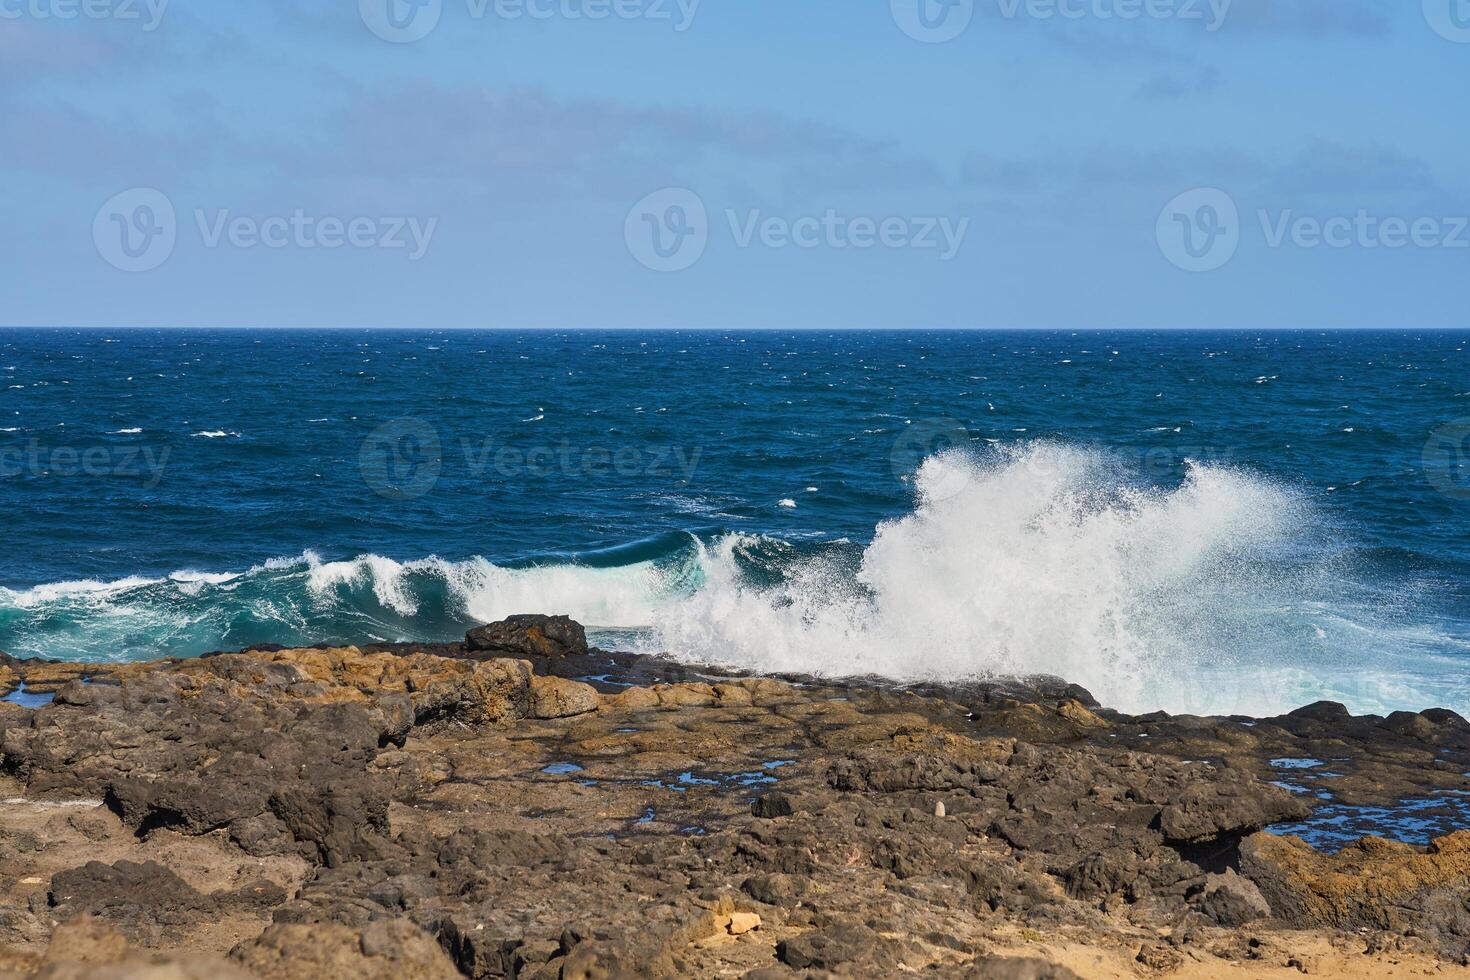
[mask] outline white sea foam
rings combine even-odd
[[[203,431],[193,433],[191,437],[200,438],[216,439],[225,438],[238,438],[240,433],[231,431],[217,430]]]
[[[654,610],[667,591],[664,575],[649,561],[610,569],[561,564],[509,569],[479,558],[456,562],[433,557],[403,563],[377,555],[366,555],[347,561],[322,563],[315,555],[307,552],[308,589],[323,600],[339,587],[369,587],[380,604],[404,617],[418,613],[420,600],[413,585],[415,578],[441,581],[460,614],[476,622],[490,622],[520,613],[567,614],[590,627],[639,628],[652,622]]]
[[[763,670],[951,681],[990,675],[1056,674],[1087,686],[1106,703],[1122,708],[1230,708],[1199,680],[1252,638],[1237,632],[1287,588],[1271,555],[1303,526],[1304,507],[1291,494],[1261,479],[1228,469],[1194,466],[1183,484],[1170,493],[1137,489],[1120,479],[1105,457],[1080,449],[1033,443],[983,461],[953,454],[930,458],[919,471],[915,512],[880,527],[854,578],[839,566],[815,561],[796,569],[779,586],[760,588],[743,580],[739,558],[752,539],[727,537],[704,553],[706,586],[691,596],[662,606],[657,621],[658,644],[683,657]],[[1259,700],[1254,689],[1239,699]]]
[[[0,605],[21,609],[33,609],[63,600],[78,600],[96,603],[105,602],[123,593],[157,584],[159,580],[140,577],[128,577],[110,582],[94,580],[83,580],[44,584],[16,592],[0,586]]]

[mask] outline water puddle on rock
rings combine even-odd
[[[1425,846],[1432,840],[1460,830],[1470,829],[1470,793],[1443,791],[1426,796],[1405,798],[1390,806],[1356,806],[1328,803],[1317,807],[1308,819],[1298,823],[1279,824],[1266,828],[1272,834],[1299,836],[1321,852],[1335,853],[1365,836],[1376,836],[1418,846]],[[1317,792],[1318,799],[1331,800],[1331,793]]]
[[[34,710],[49,705],[54,701],[55,695],[50,693],[30,693],[25,684],[21,683],[14,691],[0,698],[4,702],[18,705],[22,707]]]
[[[793,765],[796,760],[773,760],[761,763],[761,769],[728,773],[685,771],[670,779],[654,779],[641,781],[639,785],[682,793],[693,787],[750,787],[772,785],[779,782],[775,772],[786,766]]]
[[[1359,806],[1333,802],[1335,795],[1323,785],[1323,781],[1342,777],[1342,773],[1325,770],[1326,762],[1311,758],[1281,758],[1270,760],[1270,765],[1282,775],[1271,783],[1298,796],[1308,796],[1320,801],[1306,820],[1269,826],[1266,831],[1274,834],[1298,836],[1320,851],[1334,854],[1367,835],[1419,846],[1427,845],[1432,839],[1470,828],[1470,792],[1449,790],[1434,791],[1424,795],[1406,797],[1389,806]]]
[[[1311,758],[1279,758],[1270,760],[1270,764],[1273,768],[1285,770],[1309,770],[1318,768],[1326,764],[1323,761]]]

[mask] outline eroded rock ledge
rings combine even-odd
[[[1423,849],[1371,838],[1331,856],[1261,829],[1308,815],[1310,795],[1272,785],[1273,758],[1331,759],[1341,799],[1384,803],[1404,793],[1468,788],[1470,726],[1450,712],[1356,720],[1328,705],[1272,720],[1129,717],[1101,709],[1083,690],[1053,681],[923,690],[721,675],[588,649],[581,628],[565,619],[523,617],[477,630],[461,645],[255,651],[149,664],[81,665],[0,660],[0,687],[55,698],[38,709],[0,702],[0,945],[0,977],[332,977],[935,976],[1021,978],[1287,975],[1280,971],[1385,977],[1459,972],[1470,948],[1470,833],[1449,834]]]

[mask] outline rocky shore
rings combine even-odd
[[[1047,978],[1466,975],[1470,944],[1470,724],[1449,710],[1362,718],[1325,702],[1273,719],[1126,716],[1100,707],[1084,690],[1050,678],[936,689],[731,675],[588,648],[582,628],[568,620],[524,617],[472,631],[462,644],[253,651],[143,664],[0,663],[0,978],[519,978],[923,976],[1039,980]]]

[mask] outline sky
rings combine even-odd
[[[542,328],[1227,328],[1470,327],[1470,131],[1463,103],[1470,75],[1470,0],[267,0],[0,0],[0,324],[23,326]]]

